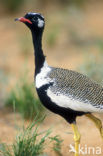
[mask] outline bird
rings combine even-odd
[[[46,58],[43,52],[42,45],[42,38],[45,26],[45,20],[43,15],[39,13],[29,12],[30,13],[26,13],[23,17],[17,18],[16,17],[15,21],[19,21],[23,23],[30,29],[32,37],[34,49],[35,63],[35,71],[34,78],[36,90],[39,98],[41,102],[46,108],[62,117],[70,124],[72,128],[74,133],[75,151],[75,156],[79,156],[79,148],[80,140],[81,136],[77,126],[76,118],[79,116],[85,115],[86,116],[94,122],[99,131],[102,138],[103,138],[103,131],[102,124],[101,120],[96,117],[95,117],[93,113],[103,113],[103,87],[99,84],[93,80],[92,80],[88,77],[78,72],[71,70],[60,68],[53,67],[49,66],[46,60]]]

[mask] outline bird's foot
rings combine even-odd
[[[75,124],[72,124],[73,132],[74,130],[74,134],[75,148],[75,156],[79,156],[79,151],[80,137],[81,137],[77,127]]]
[[[80,141],[75,141],[75,156],[79,156],[79,147]]]

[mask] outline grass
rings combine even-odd
[[[12,89],[9,94],[6,100],[5,101],[5,105],[8,107],[12,108],[12,111],[14,106],[15,108],[15,110],[19,112],[23,117],[23,118],[28,119],[32,119],[36,116],[38,116],[38,119],[44,114],[45,110],[45,109],[37,97],[36,92],[34,88],[34,86],[35,85],[27,83],[29,82],[25,77],[23,78],[22,79],[14,88],[16,89]]]
[[[50,134],[50,130],[48,130],[43,134],[41,134],[43,133],[38,131],[38,127],[37,122],[32,122],[27,128],[23,128],[22,132],[17,136],[15,142],[10,146],[9,146],[5,144],[1,144],[1,148],[0,150],[2,155],[5,156],[35,156],[43,154],[44,146],[46,139]],[[40,135],[44,135],[40,138],[39,137]]]
[[[5,98],[6,86],[8,84],[8,80],[7,76],[3,70],[0,70],[0,90],[1,88],[0,93],[0,105],[3,104],[4,98]]]
[[[53,150],[55,151],[59,151],[60,154],[61,146],[61,140],[58,136],[50,137],[51,131],[50,129],[43,132],[39,132],[39,130],[38,121],[33,121],[30,125],[25,128],[23,127],[22,131],[19,134],[16,138],[13,144],[12,145],[8,145],[3,143],[0,144],[0,152],[1,156],[47,156],[47,155],[44,151],[48,144],[47,143],[49,139],[49,144],[54,142],[52,141],[56,141],[55,142]]]
[[[57,135],[53,137],[50,137],[51,141],[55,142],[54,143],[53,146],[53,150],[60,156],[62,156],[61,152],[61,148],[63,140],[61,139],[59,135]]]
[[[90,57],[90,54],[87,54],[86,57],[84,64],[83,64],[79,67],[79,71],[88,76],[94,80],[101,84],[103,84],[103,54],[101,53],[98,54],[99,57],[92,55]]]

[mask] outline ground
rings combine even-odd
[[[89,156],[97,155],[102,156],[103,154],[101,153],[100,155],[100,149],[103,153],[103,140],[100,136],[98,129],[95,126],[87,117],[83,116],[77,118],[77,123],[79,130],[81,134],[81,142],[80,146],[85,155],[91,155]],[[49,112],[44,122],[41,124],[40,129],[42,130],[46,130],[50,128],[52,129],[52,136],[56,135],[60,135],[63,140],[62,149],[62,155],[65,156],[73,156],[73,153],[69,153],[70,147],[70,143],[73,147],[74,145],[73,136],[73,132],[70,125],[63,119],[57,115],[53,115],[55,114]],[[0,135],[0,140],[9,144],[10,144],[14,141],[15,137],[19,132],[20,131],[16,128],[22,126],[24,123],[19,114],[9,113],[7,111],[3,110],[1,111],[0,112],[0,128],[1,126]],[[50,147],[48,148],[46,148],[45,152],[46,152],[51,156],[56,156],[56,154],[52,151]],[[99,151],[99,154],[96,154],[96,152],[98,153]],[[101,117],[97,115],[99,118]],[[89,149],[90,147],[91,149],[91,150]],[[82,154],[79,155],[82,156]],[[88,154],[85,153],[87,152]],[[94,151],[94,155],[93,153]]]

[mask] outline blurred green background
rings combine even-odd
[[[38,118],[45,114],[50,114],[41,104],[36,94],[34,83],[34,64],[33,47],[32,42],[31,35],[29,31],[24,24],[18,22],[14,22],[15,18],[23,16],[28,12],[37,12],[42,13],[45,18],[46,24],[44,33],[43,38],[43,51],[47,57],[47,61],[49,65],[59,67],[76,70],[87,75],[102,85],[103,77],[103,1],[101,0],[98,1],[94,0],[40,0],[0,0],[0,65],[0,114],[2,122],[0,122],[2,129],[1,137],[4,132],[5,126],[9,126],[3,121],[9,120],[10,124],[13,119],[13,114],[17,115],[17,122],[19,117],[21,119],[16,123],[20,124],[23,119],[29,120],[34,118],[37,114]],[[15,134],[13,128],[12,130],[14,134],[13,136],[9,136],[7,140],[11,140]],[[2,140],[5,140],[5,135],[7,138],[7,132],[2,138]],[[53,114],[48,121],[52,120]],[[59,117],[57,121],[59,125]],[[56,126],[58,124],[55,122]]]

